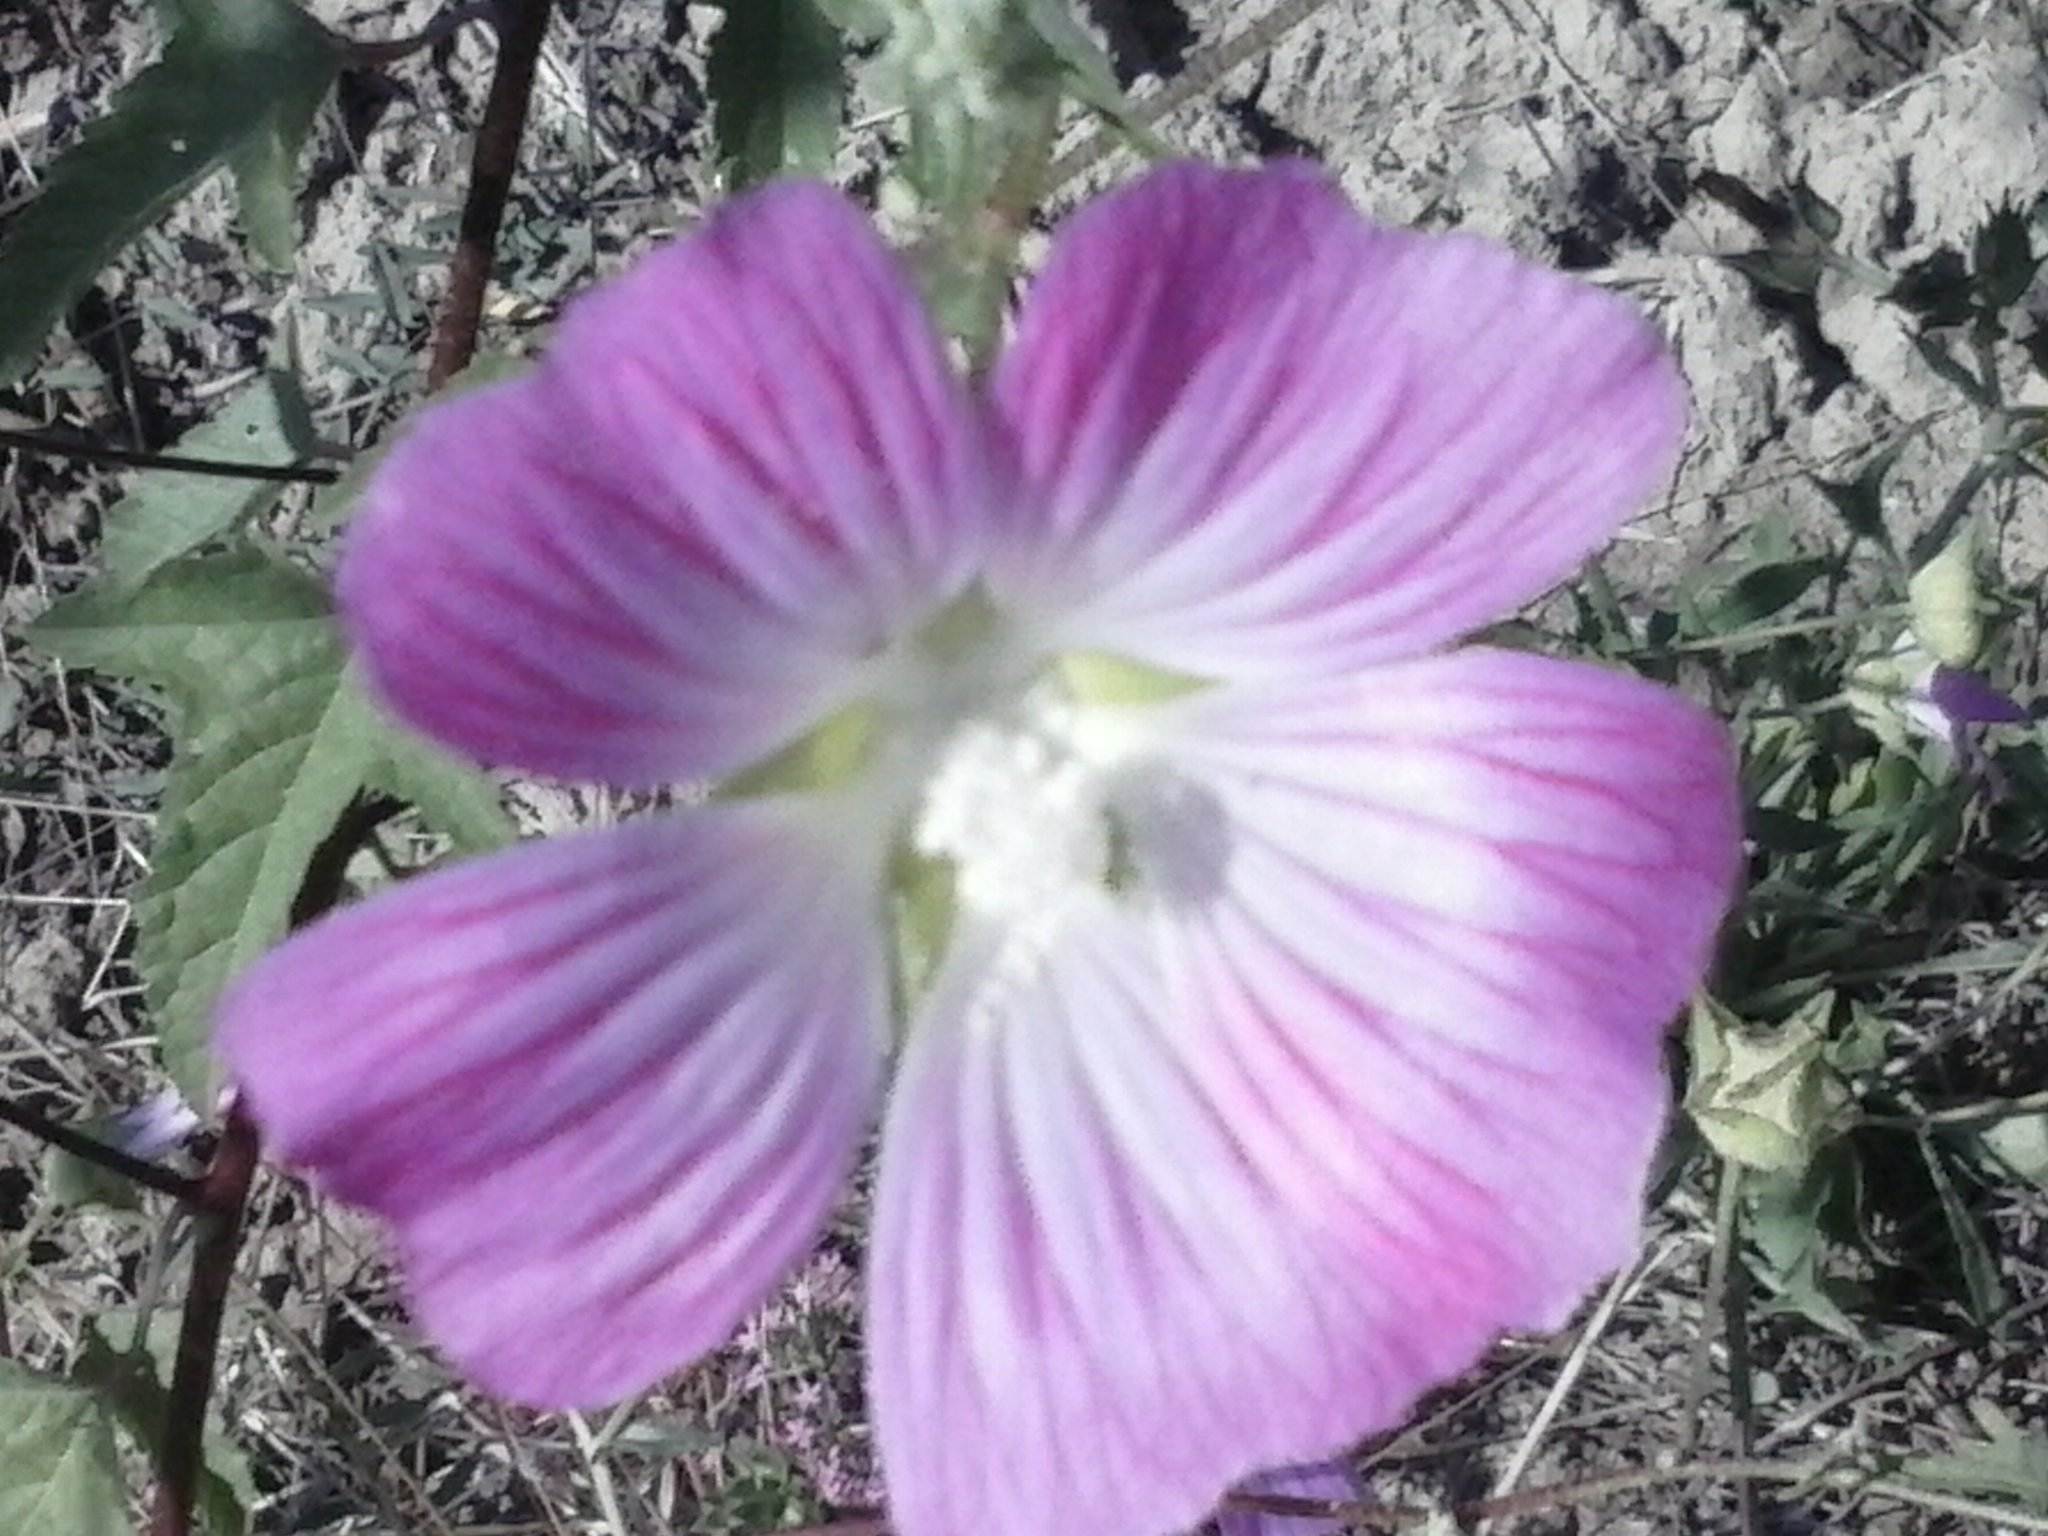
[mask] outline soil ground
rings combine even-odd
[[[1766,524],[1825,539],[1839,528],[1812,475],[1845,476],[1917,422],[1885,505],[1905,533],[1935,517],[1983,427],[1914,344],[1909,321],[1855,274],[1966,252],[1989,214],[2048,198],[2048,11],[2020,0],[1335,0],[1215,78],[1215,50],[1266,9],[1216,0],[1094,0],[1093,15],[1139,102],[1187,93],[1157,124],[1169,141],[1203,157],[1310,154],[1334,168],[1361,207],[1392,222],[1475,229],[1636,295],[1672,336],[1694,395],[1692,435],[1675,481],[1608,566],[1623,607],[1646,613]],[[280,1178],[262,1182],[220,1376],[229,1432],[251,1463],[261,1532],[752,1532],[876,1497],[860,1400],[857,1197],[816,1261],[720,1356],[627,1412],[591,1421],[508,1412],[456,1384],[409,1333],[373,1234]],[[1436,1503],[1699,1453],[1838,1449],[1873,1462],[1982,1446],[2004,1422],[2041,1456],[2048,1391],[2048,1193],[2023,1179],[1973,1192],[1972,1209],[2010,1326],[1989,1328],[1907,1260],[1912,1236],[1883,1226],[1847,1263],[1861,1289],[1853,1339],[1757,1296],[1731,1335],[1708,1277],[1717,1249],[1713,1183],[1696,1162],[1662,1197],[1636,1265],[1563,1337],[1512,1341],[1359,1457],[1374,1498]],[[155,449],[206,415],[296,326],[321,431],[335,442],[369,443],[410,397],[451,239],[460,169],[492,55],[487,33],[471,28],[382,77],[352,76],[314,134],[297,270],[253,277],[239,255],[226,187],[206,186],[106,274],[33,388],[0,395],[0,417]],[[139,1102],[160,1085],[129,947],[128,899],[146,863],[167,750],[156,715],[114,684],[60,672],[13,642],[12,631],[85,577],[122,475],[62,459],[0,454],[0,612],[10,633],[0,684],[0,1090],[76,1116]],[[586,0],[556,19],[490,314],[491,340],[516,347],[573,291],[692,216],[710,193],[703,46],[717,12],[658,0]],[[31,1147],[0,1137],[0,1279],[16,1353],[61,1365],[92,1323],[160,1305],[174,1239],[151,1214],[53,1209]],[[0,217],[35,193],[37,173],[153,54],[158,33],[142,0],[16,1],[0,9]],[[1890,1022],[1890,1075],[1933,1103],[2048,1088],[2048,1007],[2041,982],[2007,971],[1934,973],[1865,989]],[[1941,1532],[1990,1526],[1877,1496],[1772,1488],[1751,1505],[1726,1484],[1678,1486],[1521,1522],[1527,1532]],[[1959,863],[1930,888],[1928,921],[1980,948],[2048,934],[2048,872]],[[1805,294],[1770,293],[1720,259],[1765,243],[1731,186],[1782,207],[1803,186],[1834,208],[1839,262]],[[2048,573],[2048,488],[2018,479],[1998,487],[1996,559],[2022,592]],[[318,0],[321,18],[360,37],[424,27],[434,0]],[[2015,350],[1998,360],[2015,403],[2048,405],[2048,390]],[[583,820],[581,798],[536,787],[522,792],[536,822]],[[886,146],[887,123],[865,127],[841,168],[858,185]],[[1134,168],[1115,148],[1062,189],[1063,203]],[[2048,1518],[2048,1466],[2032,1464],[2031,1499]],[[2021,692],[2040,681],[2036,654],[2015,660]]]

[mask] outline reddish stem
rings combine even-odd
[[[157,1463],[157,1478],[149,1525],[150,1536],[191,1536],[193,1507],[202,1466],[203,1430],[211,1392],[222,1321],[239,1246],[242,1217],[260,1153],[257,1129],[238,1101],[230,1110],[213,1160],[189,1200],[196,1225],[190,1284],[184,1306]]]
[[[506,0],[499,36],[499,56],[483,118],[474,147],[469,185],[461,217],[457,249],[450,270],[450,289],[439,318],[427,380],[428,391],[437,389],[466,365],[474,354],[497,238],[517,161],[537,64],[553,0]]]

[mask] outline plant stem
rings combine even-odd
[[[499,34],[499,53],[484,114],[475,143],[456,252],[451,265],[449,292],[439,317],[427,379],[428,390],[436,390],[469,362],[475,352],[485,291],[493,263],[496,242],[516,165],[540,52],[553,0],[505,0]]]
[[[464,0],[439,14],[419,33],[406,37],[376,41],[345,39],[344,46],[350,64],[357,67],[378,68],[434,46],[471,21],[486,20],[496,25],[500,22],[501,0]]]
[[[0,427],[0,447],[33,454],[234,479],[283,483],[331,484],[341,478],[338,469],[310,466],[268,465],[166,454],[55,437],[45,433]]]
[[[222,1321],[238,1251],[243,1213],[258,1161],[259,1148],[257,1128],[238,1101],[230,1108],[217,1150],[192,1199],[196,1226],[191,1277],[183,1312],[158,1455],[149,1529],[150,1536],[192,1536],[192,1510],[202,1464],[204,1422],[211,1392]]]
[[[1995,1122],[2020,1116],[2048,1112],[2048,1090],[2013,1097],[1962,1104],[1911,1115],[1866,1114],[1859,1117],[1860,1124],[1896,1129],[1918,1130],[1930,1127],[1968,1126]]]
[[[203,1460],[203,1434],[224,1312],[239,1246],[242,1214],[260,1154],[258,1129],[238,1098],[230,1108],[213,1163],[187,1194],[197,1227],[175,1361],[156,1458],[156,1479],[149,1536],[190,1536],[192,1508]],[[291,927],[299,928],[338,904],[344,895],[345,867],[356,848],[397,808],[397,802],[380,794],[354,800],[313,854],[291,910]]]
[[[1903,602],[1870,606],[1852,613],[1827,615],[1756,626],[1716,636],[1616,648],[1605,654],[1614,659],[1662,656],[1738,649],[1769,643],[1782,638],[1840,630],[1895,617],[1909,616],[1911,606]]]
[[[1741,1166],[1723,1158],[1719,1168],[1713,1241],[1704,1293],[1701,1324],[1689,1356],[1687,1385],[1681,1410],[1677,1452],[1682,1457],[1692,1457],[1699,1438],[1701,1415],[1710,1369],[1713,1332],[1708,1320],[1714,1301],[1726,1294],[1728,1275],[1738,1237]]]
[[[148,1188],[188,1201],[197,1197],[199,1181],[120,1150],[7,1099],[0,1099],[0,1120],[52,1145]]]

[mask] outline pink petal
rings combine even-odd
[[[1649,1156],[1667,1104],[1661,1045],[1671,1013],[1700,975],[1732,885],[1739,845],[1731,754],[1720,730],[1675,696],[1620,675],[1523,655],[1472,653],[1387,667],[1358,683],[1281,692],[1224,689],[1190,699],[1162,761],[1134,768],[1118,797],[1138,874],[1134,895],[1081,897],[1043,953],[989,936],[949,963],[912,1035],[887,1122],[871,1272],[871,1395],[896,1527],[906,1536],[1084,1530],[1099,1536],[1151,1536],[1192,1525],[1237,1481],[1263,1467],[1318,1460],[1404,1418],[1422,1391],[1468,1367],[1502,1329],[1559,1326],[1592,1283],[1631,1254]]]
[[[1629,304],[1471,236],[1416,234],[1367,224],[1323,174],[1296,164],[1236,173],[1182,164],[1093,203],[1068,222],[1027,301],[994,389],[1027,488],[1000,584],[1016,602],[1064,612],[1069,643],[1216,678],[1326,676],[1378,659],[1418,654],[1510,612],[1566,576],[1657,488],[1673,463],[1683,427],[1682,384],[1658,337]]]
[[[696,234],[654,251],[627,275],[571,306],[544,365],[531,376],[432,406],[402,435],[364,497],[339,579],[345,614],[379,690],[405,719],[449,745],[489,761],[569,777],[645,785],[728,773],[780,745],[845,698],[858,659],[958,591],[980,559],[988,497],[977,425],[906,278],[853,205],[823,187],[785,183],[734,203]]]
[[[824,848],[825,837],[764,806],[713,810],[530,845],[414,880],[311,927],[254,967],[225,1000],[217,1043],[279,1159],[391,1222],[423,1329],[470,1376],[497,1396],[554,1408],[602,1404],[643,1388],[721,1342],[812,1243],[843,1182],[876,1096],[887,1008],[877,940],[858,876]]]

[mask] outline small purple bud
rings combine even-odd
[[[107,1139],[119,1149],[133,1156],[152,1160],[180,1145],[200,1126],[199,1118],[174,1089],[165,1089],[139,1104],[112,1117],[106,1128]]]
[[[2027,709],[2009,696],[1995,689],[1978,674],[1964,669],[1942,665],[1935,668],[1929,686],[1929,695],[1936,706],[1955,724],[2025,724],[2032,719]]]

